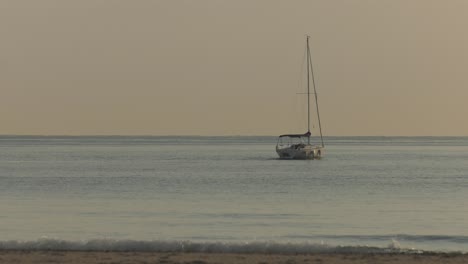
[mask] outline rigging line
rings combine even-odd
[[[300,69],[298,76],[298,80],[297,84],[296,91],[299,91],[295,94],[308,94],[304,92],[305,85],[303,73],[305,72],[305,68],[307,61],[306,62],[307,56],[307,47],[305,44],[303,51],[303,53],[299,60],[300,64],[298,65]],[[299,113],[298,117],[299,117],[300,122],[295,122],[296,126],[295,125],[295,129],[301,130],[304,129],[303,125],[306,118],[304,111],[304,102],[302,96],[300,100],[297,96],[295,99],[295,114]],[[298,125],[302,123],[302,126]]]
[[[307,86],[308,104],[307,103],[308,111],[308,133],[310,134],[310,82],[309,77],[310,77],[309,73],[310,69],[310,61],[307,57]],[[306,39],[307,49],[307,55],[308,57],[310,53],[309,46],[309,40],[310,36],[307,35]],[[310,144],[310,136],[308,138],[308,144]]]
[[[320,117],[318,104],[318,100],[317,96],[315,80],[313,70],[312,61],[311,56],[310,49],[308,48],[308,65],[310,64],[311,69],[312,81],[314,92],[315,97],[317,114],[319,126],[320,135],[321,139],[322,147],[324,147],[324,145],[322,133]],[[309,48],[309,42],[307,41],[308,46]],[[309,39],[309,36],[308,37]]]
[[[303,78],[304,66],[306,65],[307,53],[307,46],[304,50],[301,61],[300,66],[299,76],[298,81],[299,79],[299,85],[298,90],[303,91]]]

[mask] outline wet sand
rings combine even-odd
[[[4,250],[0,252],[0,263],[40,264],[45,263],[81,264],[85,263],[94,264],[129,264],[136,263],[140,264],[149,263],[159,263],[170,264],[174,263],[183,264],[204,264],[221,263],[232,264],[236,263],[255,264],[279,263],[286,264],[304,263],[331,264],[355,264],[359,263],[386,264],[402,263],[409,264],[414,264],[418,263],[431,264],[439,263],[444,264],[455,264],[468,263],[468,254],[459,254],[453,253],[447,254],[441,253],[427,254],[392,254],[352,253],[313,254],[301,255],[257,254],[239,254],[217,253],[167,253],[145,252],[91,252],[69,251],[36,251],[14,250]]]

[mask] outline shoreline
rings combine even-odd
[[[148,252],[126,251],[78,251],[56,250],[0,250],[0,263],[12,263],[29,264],[52,263],[75,264],[81,263],[94,264],[111,264],[127,263],[125,264],[137,263],[141,264],[146,263],[185,264],[211,264],[218,263],[235,264],[239,263],[252,264],[306,263],[353,264],[362,263],[385,264],[394,264],[398,263],[413,264],[433,264],[437,263],[450,264],[455,264],[468,263],[468,253],[434,253],[436,252],[418,254],[412,253],[322,253],[300,254],[270,254],[248,253],[243,254],[233,253],[195,253],[173,252]]]

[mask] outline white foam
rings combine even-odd
[[[395,249],[400,249],[401,247],[400,243],[395,239],[392,239],[390,245],[389,243],[388,248]]]
[[[33,241],[0,241],[0,250],[50,250],[93,251],[117,251],[154,252],[183,252],[216,253],[247,253],[290,254],[325,253],[393,253],[397,252],[416,253],[422,253],[421,251],[402,249],[393,245],[386,248],[363,246],[332,246],[325,243],[284,243],[263,241],[263,242],[230,243],[220,242],[202,242],[180,241],[160,241],[156,240],[152,241],[99,239],[84,241],[71,241],[55,239],[43,238]]]

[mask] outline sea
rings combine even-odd
[[[0,249],[57,250],[88,250],[267,253],[360,252],[468,252],[468,137],[325,137],[324,157],[319,160],[279,160],[275,151],[276,137],[262,136],[203,137],[199,136],[0,136]]]

